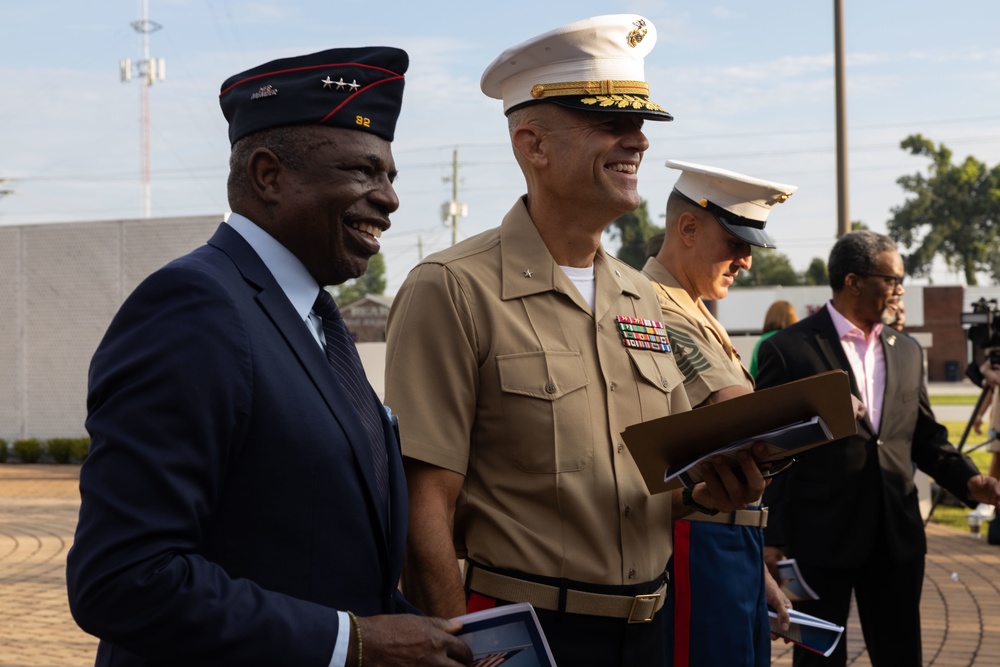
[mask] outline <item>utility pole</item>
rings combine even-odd
[[[149,88],[158,80],[162,82],[165,78],[165,62],[163,58],[149,58],[149,34],[162,29],[162,25],[148,19],[148,0],[142,0],[142,18],[131,23],[134,30],[141,34],[142,52],[142,59],[135,63],[137,75],[142,85],[140,95],[140,167],[143,189],[144,211],[146,219],[151,217],[150,128]],[[121,82],[128,82],[132,80],[132,60],[125,57],[120,63]]]
[[[442,219],[446,226],[450,222],[452,234],[451,235],[451,245],[455,245],[457,241],[458,217],[467,217],[468,213],[468,207],[458,202],[458,170],[459,166],[458,157],[458,150],[456,146],[453,152],[452,175],[450,179],[446,176],[443,180],[446,182],[451,181],[452,185],[452,200],[442,205]]]
[[[838,214],[837,238],[847,234],[850,230],[849,200],[848,193],[848,166],[846,112],[846,96],[844,62],[843,7],[843,0],[834,0],[835,52],[835,79],[837,178],[837,192]]]

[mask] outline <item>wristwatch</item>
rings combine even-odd
[[[699,512],[709,515],[715,515],[719,513],[719,509],[709,508],[702,505],[694,500],[692,490],[690,487],[685,487],[682,492],[682,502],[684,506],[689,507]]]

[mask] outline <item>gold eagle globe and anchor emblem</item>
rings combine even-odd
[[[636,28],[629,33],[627,37],[627,42],[630,47],[635,48],[643,39],[647,35],[646,22],[642,18],[632,23]]]

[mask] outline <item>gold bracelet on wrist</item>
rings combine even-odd
[[[362,667],[363,661],[363,646],[360,626],[354,613],[350,611],[347,611],[350,621],[354,624],[357,639],[358,667]]]

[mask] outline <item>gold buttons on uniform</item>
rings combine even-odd
[[[628,578],[631,579],[635,578],[636,574],[636,572],[634,568],[630,568],[628,572]]]
[[[618,453],[622,453],[624,450],[624,445],[621,443],[619,443],[617,447],[617,451]]]
[[[630,505],[626,505],[624,509],[624,514],[627,518],[631,513],[631,509]]]
[[[615,391],[616,389],[616,383],[612,382],[609,384],[609,388],[611,391]]]

